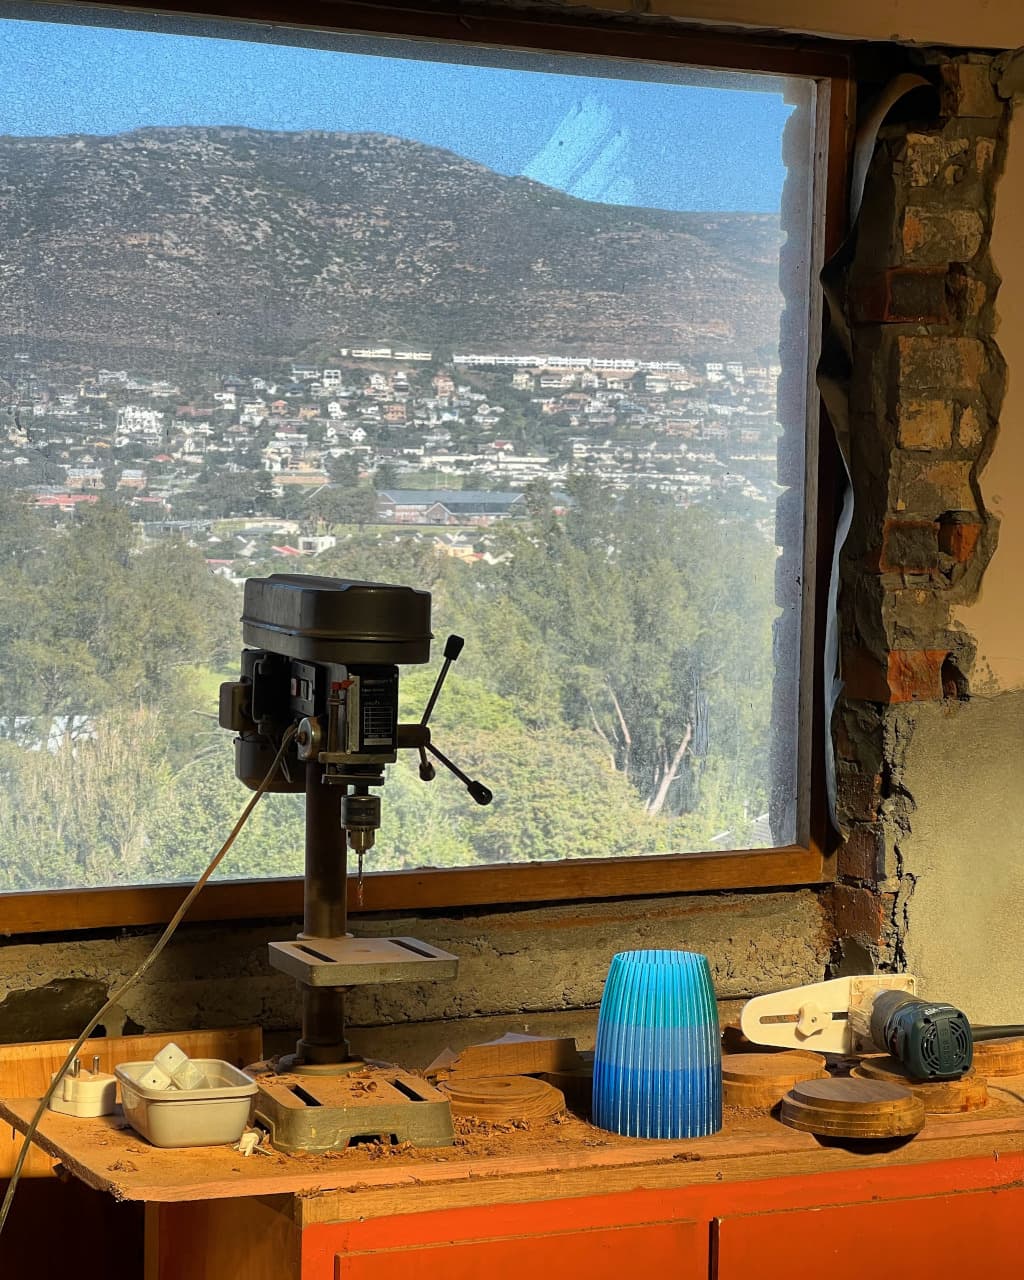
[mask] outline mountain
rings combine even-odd
[[[77,359],[143,367],[327,356],[339,346],[362,342],[411,343],[433,349],[549,350],[699,358],[775,351],[781,302],[777,284],[779,221],[770,215],[679,213],[589,203],[527,178],[504,176],[441,149],[378,134],[280,133],[225,127],[147,129],[111,137],[0,138],[0,345]]]

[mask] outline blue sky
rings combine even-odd
[[[575,104],[585,103],[584,121],[619,134],[613,157],[623,179],[607,190],[631,190],[630,203],[670,209],[777,211],[784,173],[780,155],[781,129],[791,109],[779,93],[532,71],[364,55],[333,50],[18,20],[0,20],[0,133],[28,136],[74,133],[113,134],[144,126],[231,124],[277,130],[312,129],[385,132],[449,149],[506,174],[521,173],[546,145]],[[544,170],[552,184],[574,190],[571,182],[561,180],[549,146]],[[612,163],[606,151],[602,171]]]

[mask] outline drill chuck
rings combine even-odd
[[[970,1024],[965,1014],[950,1004],[924,1001],[905,991],[887,990],[876,995],[872,1004],[870,1022],[871,1039],[878,1048],[887,1052],[900,1063],[911,1077],[923,1080],[956,1080],[971,1068],[973,1056],[973,1042]]]

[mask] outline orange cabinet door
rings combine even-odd
[[[984,1276],[986,1280],[1020,1280],[1024,1275],[1024,1235],[1020,1226],[1024,1205],[1024,1189],[1002,1188],[992,1190],[720,1217],[712,1225],[713,1280],[835,1280],[861,1280],[870,1275],[905,1280],[934,1280],[938,1277]]]
[[[446,1280],[551,1280],[555,1277],[577,1275],[588,1280],[620,1280],[627,1275],[648,1274],[680,1280],[708,1280],[708,1224],[691,1222],[657,1222],[634,1225],[488,1239],[459,1240],[414,1247],[322,1255],[303,1268],[303,1280],[410,1280],[411,1276],[442,1276]]]

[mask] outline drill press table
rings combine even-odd
[[[433,1268],[447,1280],[519,1280],[528,1269],[539,1280],[570,1270],[590,1280],[617,1280],[628,1272],[695,1280],[819,1280],[861,1280],[865,1271],[917,1280],[971,1271],[992,1280],[1020,1278],[1019,1224],[1024,1207],[1024,1077],[1001,1080],[986,1109],[961,1116],[933,1116],[917,1139],[888,1149],[852,1152],[782,1126],[766,1114],[727,1110],[724,1132],[710,1138],[675,1142],[639,1142],[610,1135],[574,1119],[504,1132],[492,1126],[469,1126],[455,1148],[384,1153],[378,1148],[318,1157],[257,1154],[245,1159],[227,1147],[162,1152],[122,1127],[121,1116],[82,1121],[48,1112],[36,1142],[71,1174],[97,1190],[146,1204],[147,1280],[402,1280],[417,1268]],[[24,1132],[35,1102],[0,1102],[0,1117]]]

